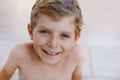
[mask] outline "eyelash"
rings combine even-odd
[[[42,31],[38,31],[43,34],[48,34],[48,31],[46,30],[40,30]]]
[[[50,33],[46,30],[42,30],[38,32],[40,32],[40,33],[44,34],[48,34]],[[61,34],[61,36],[66,38],[70,38],[70,36],[65,34]]]
[[[61,36],[66,38],[70,38],[71,37],[65,34],[62,34]]]

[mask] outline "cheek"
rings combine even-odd
[[[33,40],[36,45],[39,45],[43,43],[43,39],[38,35],[34,35]]]
[[[68,42],[70,41],[68,41],[63,44],[64,48],[66,51],[70,51],[74,45],[75,43],[72,41]]]

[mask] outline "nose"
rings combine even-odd
[[[54,37],[50,37],[48,42],[48,46],[52,48],[57,48],[58,46],[58,41],[57,36],[52,36]]]

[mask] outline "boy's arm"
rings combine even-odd
[[[77,46],[76,48],[75,46],[76,53],[78,53],[77,58],[77,62],[76,60],[77,64],[77,65],[73,73],[72,80],[83,80],[82,77],[82,68],[83,64],[87,51],[86,49],[81,46]]]
[[[5,64],[1,70],[0,71],[0,80],[9,80],[13,74],[18,65],[18,61],[15,53],[15,50],[12,50],[10,53],[10,54]]]
[[[82,66],[78,65],[75,70],[72,77],[72,80],[82,80],[82,74],[81,67]]]

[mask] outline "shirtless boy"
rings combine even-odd
[[[13,48],[12,49],[8,58],[5,64],[1,70],[0,73],[0,80],[10,80],[10,79],[14,73],[17,68],[19,69],[19,80],[82,80],[82,76],[81,72],[82,68],[82,64],[84,56],[84,52],[82,47],[77,45],[76,42],[79,39],[80,35],[81,27],[83,23],[83,21],[81,11],[79,6],[77,0],[37,0],[35,4],[32,9],[31,16],[31,20],[29,25],[28,23],[28,30],[30,37],[32,41],[31,42],[23,43],[17,45]]]

